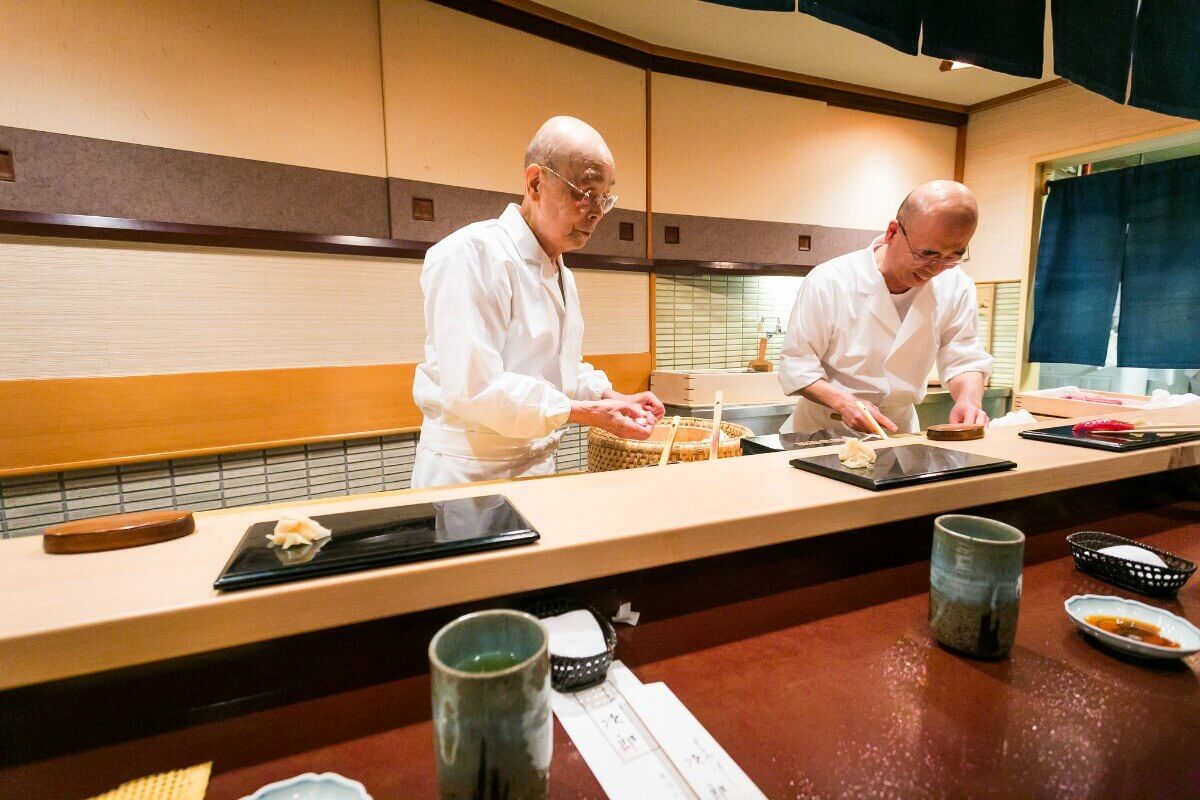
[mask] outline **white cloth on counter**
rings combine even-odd
[[[602,629],[591,611],[581,609],[541,619],[549,634],[548,651],[553,655],[575,658],[588,658],[605,653],[607,648]]]
[[[553,457],[573,400],[597,400],[613,386],[605,374],[582,360],[584,324],[574,277],[560,259],[549,259],[514,203],[497,219],[466,225],[428,250],[421,275],[426,331],[424,358],[415,373],[413,396],[424,417],[412,482],[414,488],[473,480],[497,479],[553,472]]]
[[[990,421],[989,426],[993,428],[1014,426],[1037,422],[1036,418],[1026,409],[1019,409],[1008,413],[1002,417]]]
[[[876,405],[904,431],[916,432],[919,428],[915,406],[925,398],[929,372],[935,363],[943,386],[959,375],[974,370],[990,376],[994,361],[981,345],[977,335],[977,306],[975,286],[962,269],[947,269],[925,284],[912,290],[912,303],[902,320],[873,256],[882,236],[870,246],[820,264],[804,279],[796,298],[781,355],[779,378],[784,393],[794,395],[817,380],[826,379],[839,389]],[[831,419],[832,410],[803,398],[780,432],[812,432],[825,429],[854,434],[849,427]]]
[[[1153,390],[1150,400],[1140,407],[1147,409],[1170,408],[1194,404],[1200,402],[1200,397],[1193,393],[1173,394],[1164,389]]]

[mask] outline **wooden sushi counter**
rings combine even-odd
[[[642,614],[641,625],[620,630],[617,653],[645,682],[665,680],[769,797],[1192,797],[1200,779],[1200,682],[1187,664],[1150,666],[1112,656],[1078,635],[1061,604],[1076,592],[1128,594],[1074,571],[1063,538],[1073,530],[1098,529],[1136,538],[1193,560],[1200,559],[1200,442],[1120,454],[1019,439],[1013,428],[992,430],[982,441],[938,445],[1016,461],[1015,471],[875,493],[792,469],[785,453],[644,470],[342,499],[288,507],[320,513],[447,497],[503,492],[543,536],[537,545],[227,594],[213,592],[212,581],[249,523],[278,517],[277,507],[199,513],[195,535],[150,547],[81,556],[46,556],[35,539],[0,542],[0,734],[0,798],[81,798],[143,774],[214,760],[210,799],[240,798],[262,784],[306,771],[336,771],[364,782],[376,800],[435,797],[425,646],[435,629],[460,613],[479,606],[520,605],[536,590],[564,586],[605,611],[629,600]],[[1008,662],[973,661],[934,646],[925,625],[932,516],[961,508],[1009,522],[1027,532],[1025,587],[1016,649]],[[587,766],[559,728],[553,770],[554,798],[603,798]],[[1200,619],[1200,589],[1193,579],[1174,600],[1151,601],[1193,620]],[[1200,423],[1200,410],[1174,409],[1142,416]]]

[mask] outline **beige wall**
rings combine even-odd
[[[595,126],[606,138],[615,157],[620,208],[645,209],[645,86],[644,71],[420,0],[382,0],[389,175],[398,177],[519,194],[524,150],[537,127],[550,115],[565,114],[580,117]]]
[[[872,229],[882,228],[911,187],[930,179],[954,177],[955,128],[827,106],[823,103],[655,73],[652,85],[652,166],[654,211]]]
[[[98,3],[73,0],[0,3],[0,125],[20,127],[373,175],[385,175],[376,0],[298,3],[287,0],[106,0]]]
[[[100,376],[340,365],[420,362],[424,332],[419,281],[420,263],[406,260],[107,243],[65,243],[60,240],[0,236],[0,253],[5,279],[0,284],[0,379]],[[585,351],[593,354],[648,351],[648,282],[645,274],[580,271],[577,275],[586,324]]]
[[[976,281],[1023,279],[1029,261],[1034,163],[1050,156],[1114,142],[1125,138],[1175,130],[1189,121],[1117,104],[1074,85],[1070,85],[971,115],[968,127],[964,181],[973,189],[979,201],[981,216],[979,229],[971,245],[972,259],[965,267]]]

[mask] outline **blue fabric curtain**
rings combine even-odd
[[[867,36],[903,52],[917,55],[925,0],[799,0],[799,10],[821,20]]]
[[[1052,182],[1044,211],[1034,284],[1034,321],[1029,356],[1029,361],[1101,365],[1105,362],[1114,309],[1124,263],[1129,169]]]
[[[964,61],[981,67],[1019,76],[1041,78],[1043,69],[1045,0],[928,0],[924,21],[923,54],[938,58]]]
[[[1129,205],[1127,253],[1122,284],[1118,342],[1118,366],[1157,368],[1200,368],[1200,156],[1135,167],[1128,189],[1131,197]]]
[[[1139,0],[1051,0],[1055,73],[1071,81],[1121,104],[1125,101]]]
[[[796,0],[703,0],[703,1],[719,5],[752,10],[781,11],[796,11]]]
[[[1200,119],[1200,12],[1196,0],[1145,0],[1139,13],[1133,59],[1130,104],[1167,114]]]

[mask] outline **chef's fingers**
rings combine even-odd
[[[666,407],[654,392],[646,392],[646,397],[650,410],[654,411],[654,420],[661,420],[663,415],[667,413]]]
[[[640,440],[645,440],[649,438],[654,426],[643,424],[636,419],[620,414],[611,414],[606,425],[601,426],[616,435],[626,438]]]
[[[866,433],[876,433],[875,428],[871,423],[868,415],[858,410],[855,410],[851,413],[843,412],[843,423],[855,430]]]
[[[665,414],[665,408],[662,402],[651,392],[645,392],[638,396],[642,399],[642,404],[645,408],[653,413],[656,419],[661,419]]]
[[[887,430],[894,433],[898,431],[896,424],[875,407],[870,405],[869,409],[878,423]]]
[[[986,412],[976,407],[973,412],[972,424],[987,425],[989,421],[989,418]]]

